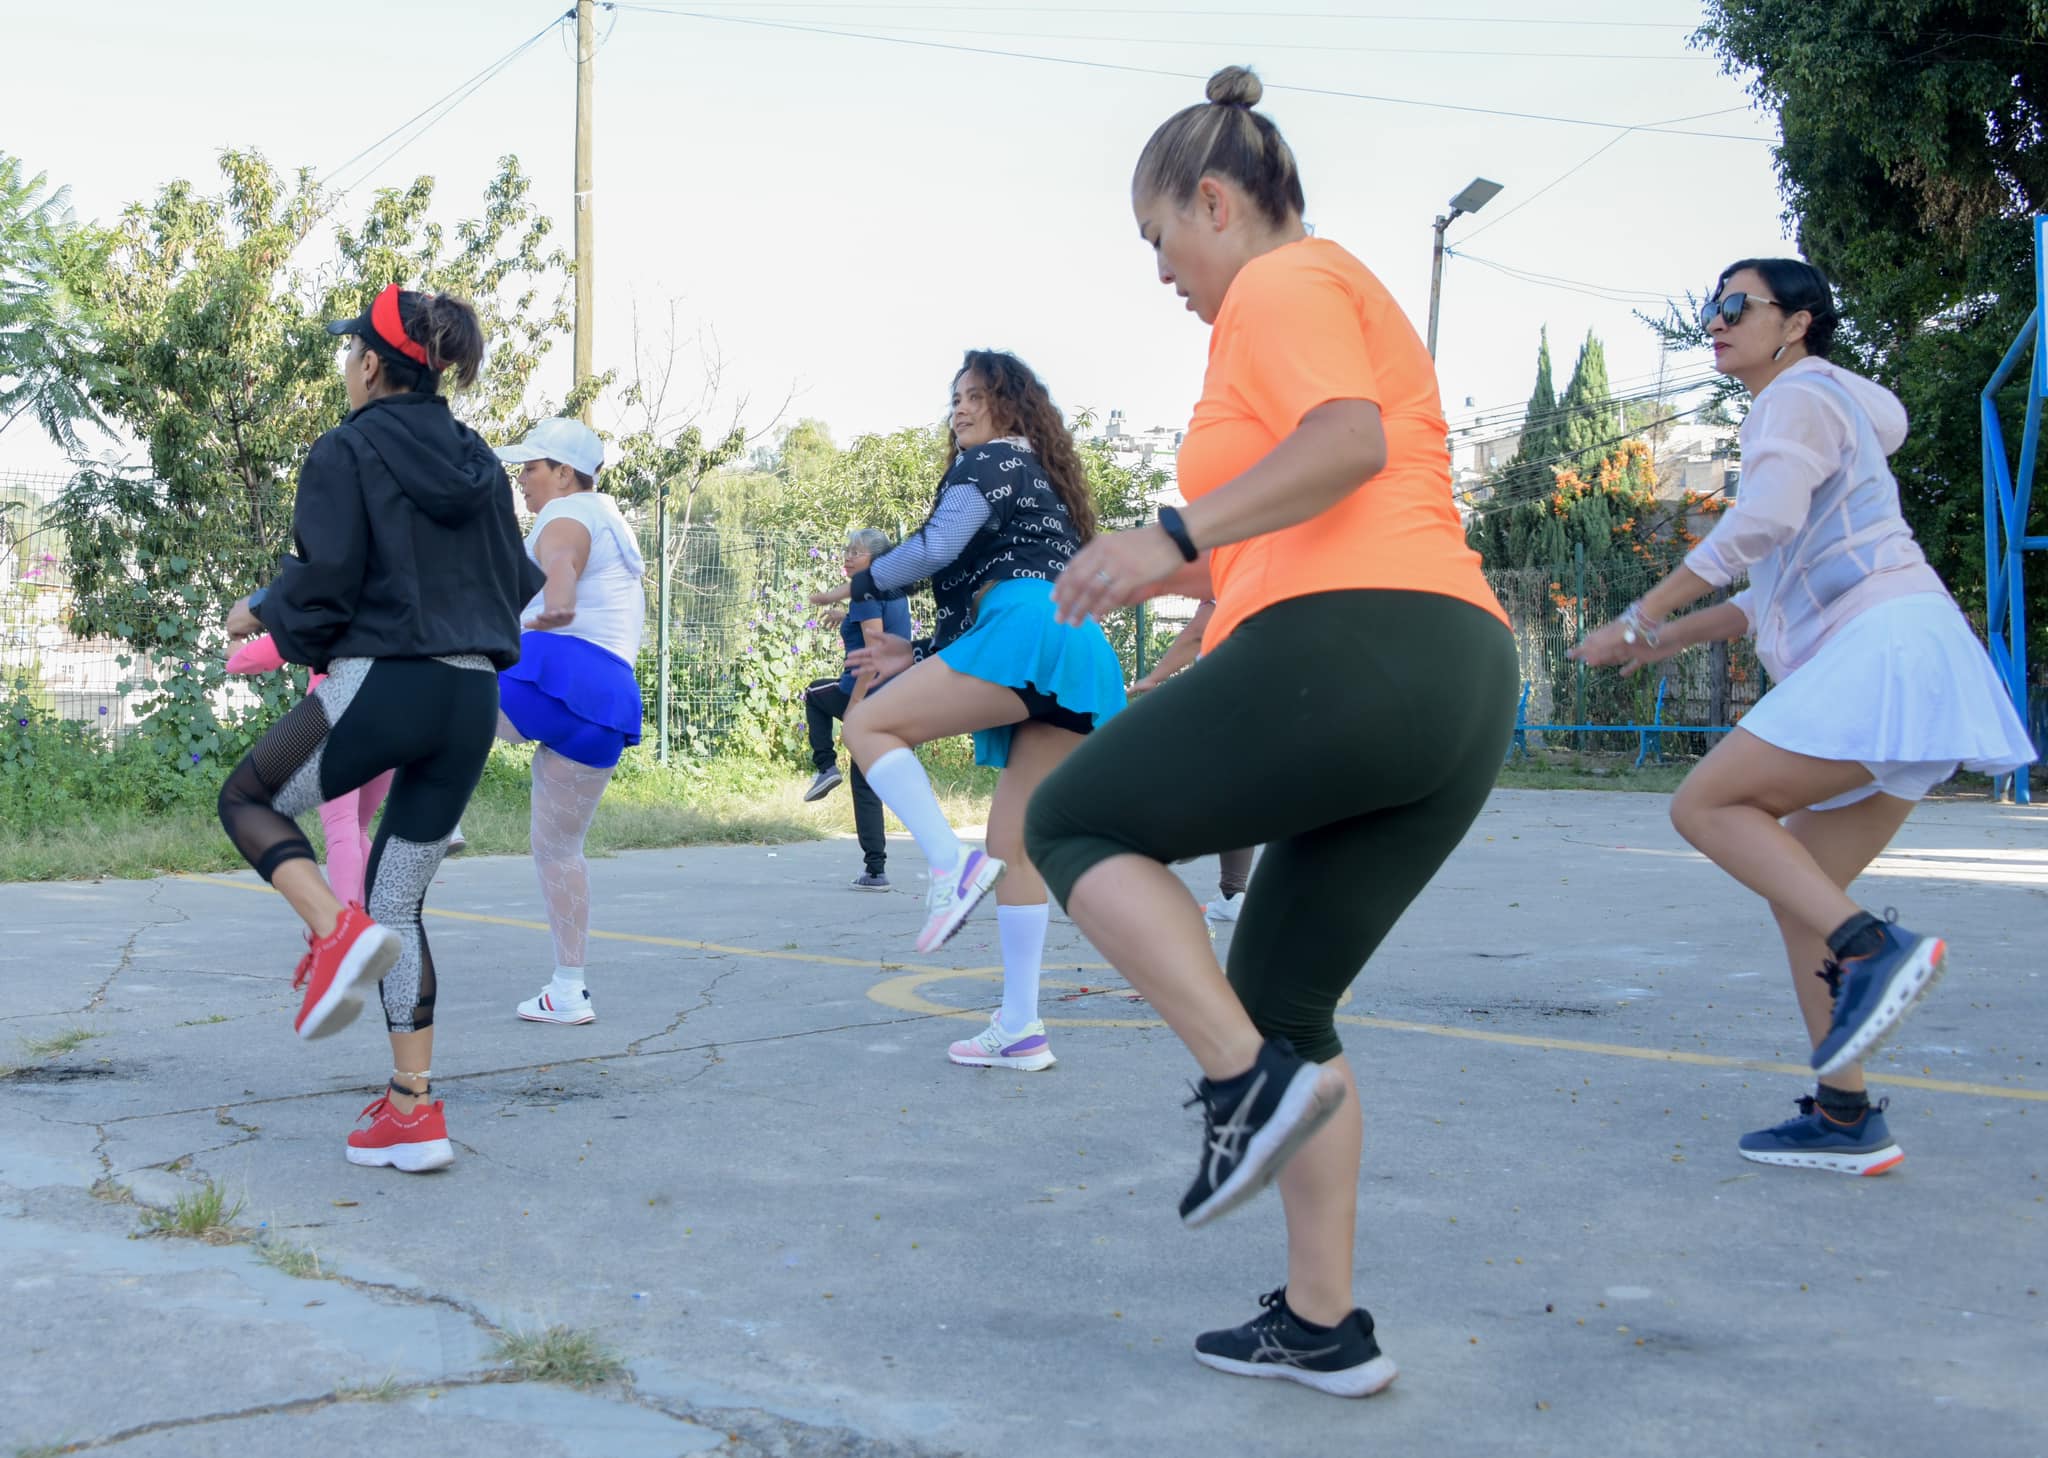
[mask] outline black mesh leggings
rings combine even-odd
[[[268,882],[285,861],[315,858],[296,818],[390,770],[395,771],[365,877],[367,912],[401,938],[400,959],[380,986],[388,1029],[396,1033],[431,1027],[437,981],[420,917],[424,897],[443,857],[448,838],[480,777],[496,729],[498,680],[489,660],[475,654],[442,659],[343,659],[331,664],[329,676],[270,729],[228,777],[219,797],[220,821],[241,854]]]

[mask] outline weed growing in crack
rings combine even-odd
[[[45,1038],[25,1038],[20,1040],[23,1051],[30,1058],[39,1060],[57,1056],[71,1051],[102,1034],[75,1026],[60,1031]]]
[[[14,1450],[14,1458],[56,1458],[77,1451],[77,1445],[68,1443],[53,1444],[19,1447]]]
[[[226,1015],[216,1013],[207,1017],[182,1021],[175,1025],[179,1027],[190,1027],[224,1023],[232,1020]]]
[[[492,1360],[505,1363],[518,1380],[563,1384],[584,1389],[626,1375],[624,1363],[593,1334],[557,1325],[536,1333],[513,1331],[502,1334],[490,1355]]]
[[[108,1203],[126,1205],[136,1203],[131,1187],[117,1181],[110,1176],[103,1176],[90,1187],[89,1192],[94,1199]]]
[[[209,1180],[203,1189],[188,1195],[180,1195],[170,1209],[153,1208],[145,1212],[143,1223],[145,1234],[176,1236],[200,1240],[213,1245],[231,1244],[246,1238],[247,1233],[232,1224],[246,1203],[238,1198],[230,1207],[225,1191]]]
[[[375,1384],[347,1385],[337,1388],[333,1399],[338,1402],[385,1403],[399,1400],[405,1393],[395,1374],[387,1376]]]
[[[326,1279],[317,1254],[311,1249],[273,1236],[261,1240],[255,1244],[255,1254],[263,1263],[292,1278],[310,1280]]]

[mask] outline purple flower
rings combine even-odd
[[[55,560],[53,554],[46,553],[42,556],[41,560],[45,562],[52,562]]]
[[[799,650],[795,645],[791,645],[788,651],[790,656],[796,656]]]
[[[818,548],[814,547],[809,550],[809,557],[813,559],[821,558],[822,554]]]
[[[101,716],[105,716],[108,712],[107,706],[103,705],[98,707],[98,714]]]
[[[181,662],[181,669],[189,673],[192,669],[192,664],[189,662]]]
[[[820,625],[815,618],[806,620],[805,625],[806,629],[815,629]]]
[[[18,724],[22,727],[26,728],[30,722],[26,717],[18,719]]]
[[[191,752],[191,761],[195,764],[200,762],[201,756],[199,752]]]
[[[744,654],[751,655],[754,651],[751,646],[747,646],[742,649]]]

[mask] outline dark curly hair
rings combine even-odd
[[[968,350],[954,382],[971,373],[981,381],[990,397],[994,425],[999,436],[1023,436],[1039,457],[1083,544],[1092,539],[1099,530],[1083,464],[1063,417],[1035,372],[1014,355],[1004,351]],[[947,430],[947,461],[958,455],[959,446],[949,422]]]

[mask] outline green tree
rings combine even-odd
[[[27,175],[22,160],[0,151],[0,433],[21,419],[32,419],[55,443],[73,453],[83,449],[78,427],[102,425],[87,390],[97,371],[90,332],[64,281],[64,260],[77,232],[66,187],[46,192],[47,174]]]
[[[1526,460],[1546,460],[1557,452],[1562,443],[1558,410],[1558,398],[1554,385],[1552,360],[1549,348],[1546,325],[1541,329],[1536,377],[1525,414],[1518,455]]]
[[[1593,472],[1624,436],[1622,413],[1613,400],[1602,342],[1590,330],[1580,349],[1570,380],[1558,404],[1557,456],[1565,458],[1558,463]]]
[[[2048,207],[2048,6],[1924,0],[1708,0],[1707,22],[1697,35],[1779,120],[1782,138],[1775,155],[1780,185],[1803,252],[1835,285],[1843,322],[1836,358],[1896,390],[1906,406],[1913,430],[1893,463],[1907,517],[1924,548],[1968,612],[1981,621],[1984,608],[1981,430],[1976,396],[2036,305],[2031,215]],[[2037,661],[2048,661],[2048,574],[2035,567],[2029,595]],[[2024,392],[2015,388],[2001,402],[2015,423]]]
[[[508,158],[487,197],[484,218],[456,228],[457,249],[444,254],[442,233],[424,220],[433,184],[379,194],[362,229],[339,231],[340,276],[316,277],[295,260],[325,217],[323,197],[307,170],[286,181],[259,154],[229,151],[220,160],[224,191],[207,196],[182,179],[128,209],[112,228],[85,229],[66,257],[65,283],[89,315],[99,343],[92,401],[145,446],[148,464],[133,469],[85,468],[74,477],[58,506],[72,566],[75,631],[117,637],[147,661],[159,696],[147,725],[152,741],[192,767],[240,752],[251,726],[220,721],[221,623],[227,604],[265,578],[289,542],[295,470],[314,439],[341,418],[347,405],[326,320],[352,312],[388,281],[459,288],[475,303],[500,342],[471,409],[476,422],[501,435],[522,424],[518,394],[562,323],[558,304],[540,302],[561,262],[539,250],[548,229],[533,213],[515,162]]]

